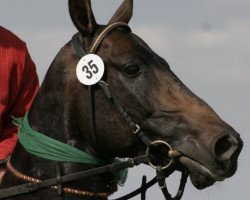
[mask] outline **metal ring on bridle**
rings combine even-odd
[[[150,148],[154,145],[158,144],[162,144],[166,146],[169,150],[168,149],[167,156],[169,151],[172,151],[173,150],[171,146],[166,142],[161,140],[157,140],[153,142],[152,142],[150,146],[146,149],[146,155],[149,155]],[[170,167],[173,162],[173,158],[170,158],[170,160],[166,165],[162,166],[161,167],[160,165],[161,169],[166,169]],[[149,163],[149,164],[152,168],[157,169],[158,166],[154,165],[150,160]]]

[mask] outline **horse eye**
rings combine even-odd
[[[125,75],[129,77],[135,77],[139,75],[141,71],[139,66],[135,65],[131,65],[131,66],[124,67],[123,70],[122,70]]]

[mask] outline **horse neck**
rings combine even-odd
[[[60,87],[55,84],[51,83],[52,81],[51,77],[58,80],[56,77],[48,75],[45,80],[29,112],[29,120],[31,128],[41,133],[60,141],[71,145],[79,149],[90,153],[88,145],[84,140],[75,123],[76,120],[72,120],[72,114],[73,110],[71,110],[70,102],[63,102],[63,87]],[[93,168],[95,168],[95,166],[73,163],[65,163],[47,160],[32,155],[28,153],[18,144],[12,159],[13,165],[21,172],[29,176],[40,179],[56,178],[56,165],[62,170],[62,175],[65,175]],[[109,185],[113,177],[107,174],[92,177],[70,183],[64,185],[72,188],[94,192],[107,192],[107,185]],[[22,157],[22,161],[20,163],[20,157]]]

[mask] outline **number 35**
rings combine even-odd
[[[82,67],[82,71],[85,72],[86,72],[87,76],[86,74],[86,78],[91,79],[93,76],[93,74],[96,74],[100,71],[99,70],[96,64],[93,63],[93,60],[91,60],[88,62],[88,66],[86,65]]]

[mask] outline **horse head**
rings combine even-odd
[[[176,164],[180,169],[184,168],[188,168],[191,176],[192,183],[198,188],[204,188],[211,185],[216,181],[232,176],[235,172],[237,167],[237,159],[242,147],[242,141],[238,133],[218,116],[209,105],[189,90],[178,78],[171,70],[167,62],[159,56],[140,38],[126,29],[121,27],[114,30],[108,34],[101,44],[97,53],[104,61],[106,69],[105,75],[105,79],[114,93],[121,103],[126,108],[133,118],[141,127],[145,133],[152,141],[157,140],[164,140],[182,155]],[[129,157],[144,153],[145,148],[137,138],[131,134],[129,129],[124,123],[122,119],[112,105],[108,103],[102,91],[98,90],[95,92],[96,120],[96,129],[98,141],[98,146],[92,146],[96,151],[101,148],[101,153],[108,156]],[[93,15],[89,1],[75,1],[69,1],[69,8],[71,17],[74,24],[81,34],[82,42],[82,46],[87,50],[98,34],[104,27],[97,24]],[[128,23],[132,17],[133,1],[125,0],[111,19],[108,24],[119,22]],[[78,112],[79,122],[86,121],[86,103],[86,96],[82,95],[78,95],[75,105],[78,105]],[[83,93],[84,87],[73,76],[71,80],[80,93]],[[72,77],[78,58],[72,59],[72,55],[69,60],[68,65],[72,71]],[[86,124],[81,123],[79,126],[82,130],[86,129]],[[164,159],[164,152],[159,158]],[[208,170],[211,173],[204,173]],[[89,131],[81,131],[85,133]]]
[[[243,144],[239,134],[216,114],[210,106],[185,86],[171,70],[167,62],[159,56],[139,37],[133,33],[126,26],[119,26],[108,33],[98,47],[95,53],[101,57],[105,65],[105,72],[102,79],[107,83],[114,96],[127,111],[133,120],[143,131],[146,137],[153,141],[164,141],[174,150],[168,154],[163,148],[159,147],[154,156],[154,163],[168,163],[172,153],[177,155],[171,167],[178,170],[187,170],[195,187],[202,189],[233,175],[237,168],[237,159],[242,148]],[[146,147],[131,131],[115,108],[107,99],[105,95],[98,85],[93,85],[94,110],[96,141],[93,141],[90,131],[88,104],[88,88],[79,82],[76,75],[76,68],[79,58],[70,41],[60,51],[49,69],[36,99],[30,111],[30,123],[34,129],[83,150],[87,151],[93,155],[103,158],[126,157],[131,157],[145,154]],[[69,0],[69,10],[72,21],[79,32],[78,39],[85,52],[89,52],[92,44],[107,26],[119,22],[128,24],[132,16],[133,6],[133,0],[124,0],[107,25],[98,25],[92,11],[90,0]]]

